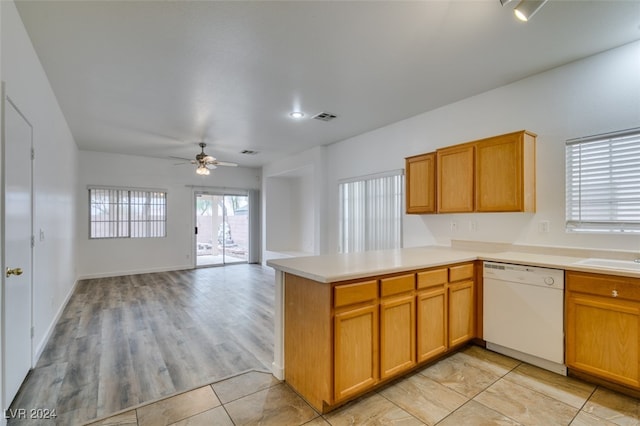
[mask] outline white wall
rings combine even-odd
[[[266,251],[271,252],[276,252],[300,255],[311,255],[316,253],[315,218],[316,211],[315,204],[313,167],[307,166],[289,173],[265,179],[265,186],[269,196],[265,220],[265,227]]]
[[[311,173],[300,176],[297,180],[294,196],[297,201],[298,207],[297,211],[298,217],[298,228],[296,245],[304,252],[313,254],[316,250],[315,221],[316,210],[315,206],[314,175]]]
[[[564,233],[564,143],[566,139],[640,126],[640,42],[636,42],[520,81],[328,146],[326,151],[327,177],[327,229],[322,233],[328,252],[336,252],[338,245],[338,180],[380,172],[404,167],[404,157],[431,151],[441,147],[524,129],[537,133],[537,212],[533,214],[506,213],[474,214],[405,215],[403,229],[405,247],[434,244],[449,245],[451,240],[496,241],[523,244],[629,250],[640,250],[640,237],[625,235],[580,235]],[[550,222],[550,233],[538,233],[538,225],[541,220]],[[451,221],[457,222],[457,233],[450,230]]]
[[[283,252],[296,250],[290,240],[292,225],[296,225],[291,222],[297,219],[293,214],[293,210],[296,206],[292,206],[291,186],[294,181],[293,179],[281,177],[271,177],[266,179],[265,186],[265,191],[268,195],[268,202],[266,206],[264,222],[264,232],[265,246],[267,251]]]
[[[189,268],[193,267],[194,189],[260,189],[260,169],[239,167],[218,167],[208,176],[197,176],[193,165],[174,165],[174,160],[113,154],[85,151],[79,151],[79,176],[77,190],[77,209],[79,217],[77,223],[78,245],[78,273],[81,278],[111,276]],[[154,188],[167,190],[167,238],[98,239],[90,240],[88,236],[88,185],[99,185],[132,188]]]
[[[326,147],[317,147],[298,154],[287,156],[262,168],[263,178],[262,186],[263,196],[263,261],[273,258],[289,255],[317,254],[326,253],[326,239],[322,234],[327,229],[326,174]]]
[[[4,0],[0,4],[2,22],[1,27],[1,75],[6,84],[6,93],[33,125],[33,143],[36,154],[34,165],[34,229],[36,236],[36,244],[34,250],[33,292],[34,360],[40,353],[52,328],[72,289],[76,279],[75,234],[76,224],[77,147],[45,74],[13,2]],[[41,229],[43,238],[39,238]]]

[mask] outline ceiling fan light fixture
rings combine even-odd
[[[524,22],[528,22],[548,0],[523,0],[515,7],[514,12],[515,16],[520,20]]]
[[[206,166],[202,165],[197,167],[196,172],[199,175],[206,176],[210,174],[210,171]]]

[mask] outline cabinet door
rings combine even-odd
[[[381,339],[380,348],[380,362],[381,378],[384,379],[393,376],[414,366],[416,362],[415,347],[415,299],[413,293],[404,296],[381,300],[380,308],[380,335]]]
[[[411,214],[436,213],[436,187],[435,178],[436,162],[435,153],[431,153],[418,156],[406,158],[406,213]]]
[[[483,212],[510,212],[535,211],[535,136],[526,132],[518,132],[477,141],[475,154],[476,168],[476,186],[475,190],[476,202],[476,211]]]
[[[566,360],[568,366],[618,383],[640,388],[639,363],[640,317],[640,303],[632,301],[619,300],[611,297],[605,297],[573,293],[569,293],[567,300],[567,335]]]
[[[442,149],[437,151],[437,210],[441,213],[464,212],[470,212],[474,211],[474,145],[460,145],[449,148]]]
[[[476,148],[476,165],[477,169],[476,188],[476,211],[490,212],[513,211],[519,211],[523,210],[522,175],[522,135],[507,135],[478,142]]]
[[[334,386],[335,400],[337,401],[358,393],[377,383],[378,379],[378,360],[379,356],[378,345],[378,305],[376,304],[336,313],[334,319]]]
[[[475,310],[474,293],[474,281],[463,281],[457,283],[449,284],[448,291],[449,307],[448,305],[449,328],[449,347],[453,347],[468,341],[474,337],[474,314]]]
[[[417,361],[422,362],[447,351],[447,296],[445,285],[440,285],[418,293],[417,298]]]

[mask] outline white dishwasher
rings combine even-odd
[[[566,367],[564,361],[564,271],[562,270],[485,261],[483,269],[483,336],[489,349],[566,376]]]

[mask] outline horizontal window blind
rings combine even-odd
[[[344,253],[383,249],[400,248],[402,244],[402,225],[404,180],[401,169],[392,173],[386,173],[379,175],[368,176],[359,180],[350,179],[339,184],[340,209],[340,252]]]
[[[136,190],[109,188],[89,188],[90,220],[90,239],[111,238],[150,238],[166,236],[166,192],[162,191]]]
[[[640,128],[607,134],[571,140],[566,142],[566,230],[572,232],[640,233]]]

